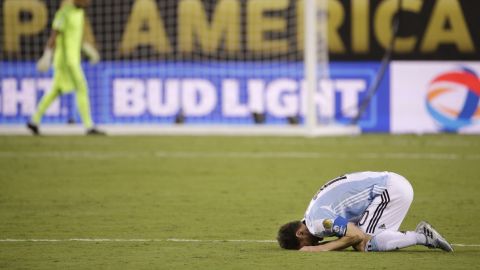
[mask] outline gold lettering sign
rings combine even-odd
[[[456,0],[437,0],[425,33],[425,36],[420,48],[421,52],[428,53],[432,53],[442,44],[452,44],[456,46],[461,53],[472,53],[476,51],[464,17],[462,10],[458,1]],[[447,21],[450,26],[447,30],[444,26]]]
[[[266,11],[277,11],[286,10],[289,4],[289,0],[250,0],[247,4],[247,49],[253,52],[268,54],[283,53],[288,51],[288,39],[269,39],[265,38],[265,33],[269,31],[284,32],[287,30],[287,22],[285,18],[273,17],[264,16]]]
[[[340,35],[339,30],[343,24],[345,19],[345,14],[344,9],[341,3],[337,0],[329,0],[328,7],[328,46],[331,53],[342,53],[346,52],[344,43]],[[297,45],[299,51],[303,51],[304,45],[304,37],[305,33],[304,28],[304,0],[299,0],[301,1],[297,1]],[[321,0],[317,0],[317,8],[319,5]]]
[[[25,0],[21,1],[15,0],[5,0],[3,8],[4,32],[4,50],[9,53],[17,53],[21,51],[20,46],[20,39],[21,37],[40,33],[45,29],[48,18],[47,8],[43,2],[38,0]],[[28,12],[31,16],[31,20],[26,21],[22,21],[20,17],[21,12]]]
[[[245,51],[254,55],[277,55],[292,52],[302,53],[304,45],[304,0],[217,0],[210,17],[202,0],[180,0],[167,12],[160,12],[157,0],[135,0],[128,14],[116,14],[117,9],[105,9],[104,16],[116,16],[127,17],[125,25],[118,25],[118,33],[110,33],[116,38],[110,39],[101,38],[111,42],[121,35],[119,43],[108,46],[116,45],[120,56],[129,56],[142,46],[149,46],[155,53],[168,54],[175,52],[188,55],[197,52],[202,52],[212,55],[227,53],[227,57],[239,57]],[[328,44],[330,53],[338,55],[368,55],[377,44],[384,49],[388,47],[393,33],[391,27],[392,21],[398,12],[398,0],[385,0],[381,1],[359,0],[351,1],[348,10],[341,0],[328,0],[329,11],[328,28]],[[393,50],[397,53],[421,55],[422,54],[435,54],[443,45],[455,48],[459,54],[473,54],[478,52],[472,36],[474,30],[469,28],[460,0],[436,0],[431,11],[425,12],[423,0],[403,0],[401,10],[427,19],[426,29],[414,28],[405,29],[397,39]],[[4,0],[2,17],[4,30],[3,49],[7,54],[21,54],[21,39],[49,31],[47,6],[43,0]],[[95,45],[95,34],[102,35],[107,33],[94,33],[90,20],[85,19],[84,39]],[[289,11],[293,8],[296,12],[296,18],[277,15]],[[169,28],[168,35],[165,26],[165,22],[176,29]],[[23,13],[29,13],[28,19],[24,19]],[[171,48],[174,40],[177,47]],[[346,34],[345,29],[351,31]],[[317,0],[318,6],[321,0]]]
[[[391,27],[394,15],[398,12],[398,0],[386,0],[381,2],[379,6],[375,15],[374,22],[374,26],[375,34],[379,44],[384,48],[388,48],[392,35],[392,27]],[[397,52],[405,53],[413,51],[417,42],[417,37],[413,36],[408,37],[397,37],[395,41],[394,47],[394,51]],[[407,10],[411,12],[418,13],[422,6],[422,0],[404,0],[403,3],[402,10]]]
[[[226,52],[233,53],[240,51],[240,3],[236,0],[223,0],[219,1],[214,12],[212,21],[210,24],[201,0],[187,0],[179,2],[178,45],[181,52],[189,53],[193,51],[196,40],[204,52],[212,53],[216,53],[224,40]]]
[[[126,55],[130,54],[139,46],[151,46],[155,51],[163,53],[168,53],[172,51],[170,43],[166,33],[162,19],[159,14],[157,5],[154,0],[136,0],[134,4],[124,32],[122,38],[120,46],[120,51],[121,55]]]

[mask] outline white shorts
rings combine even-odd
[[[357,224],[363,232],[373,236],[385,230],[391,230],[396,231],[398,230],[406,215],[413,199],[413,190],[410,183],[402,176],[395,173],[389,172],[389,178],[387,181],[387,188],[381,195],[376,197],[365,211]]]

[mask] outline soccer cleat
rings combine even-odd
[[[445,238],[432,227],[432,225],[425,221],[421,221],[417,226],[415,231],[426,236],[427,243],[426,246],[430,248],[439,248],[447,252],[453,252],[453,248],[452,247]]]
[[[39,129],[38,125],[35,124],[31,122],[28,122],[27,124],[27,128],[30,130],[33,135],[40,135]]]
[[[101,136],[106,135],[106,133],[102,131],[95,128],[92,128],[87,130],[86,135],[90,135],[95,136],[99,135]]]

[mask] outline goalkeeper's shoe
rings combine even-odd
[[[33,135],[40,135],[39,129],[38,125],[31,122],[28,122],[27,124],[27,128],[30,130]]]
[[[427,242],[426,246],[430,248],[439,248],[447,252],[453,252],[453,248],[452,247],[445,238],[432,227],[432,225],[425,221],[421,221],[417,226],[415,231],[418,233],[424,234],[426,238]]]
[[[87,130],[86,135],[96,136],[100,135],[101,136],[106,135],[106,133],[102,131],[95,128],[92,128]]]

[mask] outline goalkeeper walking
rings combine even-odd
[[[87,135],[104,135],[105,133],[95,128],[91,118],[90,105],[88,93],[88,86],[81,65],[81,50],[89,57],[91,64],[96,64],[100,59],[99,54],[93,46],[83,41],[84,15],[84,9],[90,4],[90,0],[74,0],[72,4],[66,4],[57,11],[53,23],[53,30],[48,41],[43,55],[37,63],[37,71],[46,72],[50,68],[53,55],[54,63],[54,76],[52,89],[42,97],[37,110],[31,119],[27,126],[34,135],[39,135],[39,125],[44,114],[53,101],[61,95],[75,90],[77,107],[79,111],[82,121],[87,131]]]

